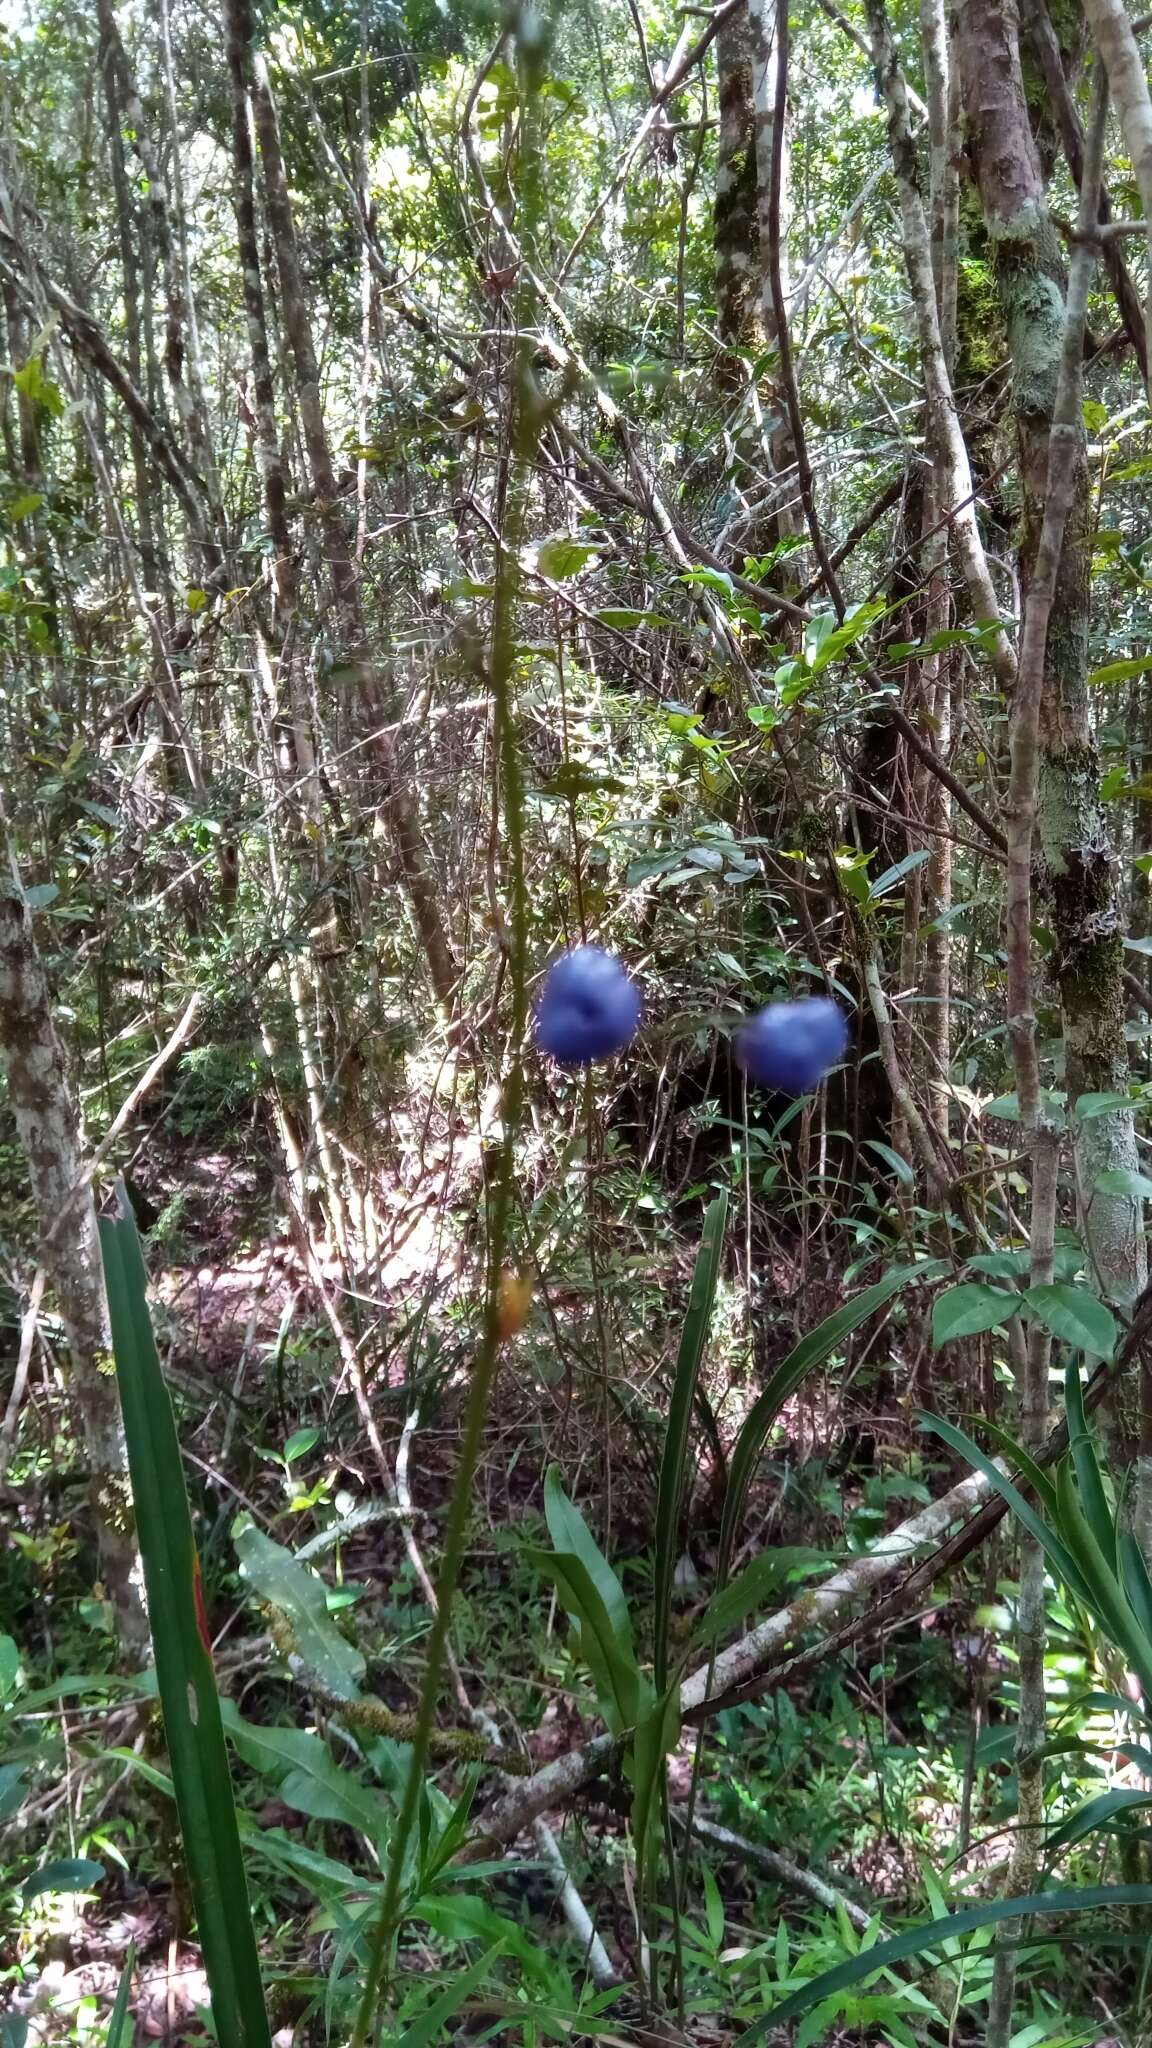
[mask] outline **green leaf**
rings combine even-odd
[[[918,849],[884,871],[869,888],[869,899],[874,901],[886,894],[907,875],[920,867],[932,857],[929,849]]]
[[[614,629],[624,631],[634,629],[640,626],[671,627],[675,622],[659,613],[625,607],[605,607],[597,610],[595,616],[600,622]]]
[[[529,1549],[524,1553],[530,1562],[555,1581],[563,1607],[578,1630],[578,1649],[594,1680],[600,1712],[611,1732],[618,1734],[635,1725],[647,1706],[652,1690],[638,1668],[630,1641],[619,1637],[599,1590],[582,1559],[570,1553],[547,1552]]]
[[[1152,1178],[1132,1169],[1116,1169],[1103,1172],[1096,1176],[1093,1186],[1096,1191],[1109,1194],[1130,1195],[1135,1199],[1146,1200],[1152,1199]]]
[[[23,1801],[25,1790],[26,1767],[14,1763],[0,1764],[0,1822],[5,1821],[18,1811]]]
[[[1109,1827],[1116,1818],[1152,1806],[1152,1792],[1115,1787],[1086,1801],[1053,1830],[1045,1839],[1045,1856],[1050,1858],[1072,1846],[1100,1828]]]
[[[1146,673],[1152,668],[1152,655],[1114,661],[1089,672],[1086,679],[1089,687],[1103,686],[1137,677]]]
[[[1091,1606],[1091,1594],[1079,1564],[1061,1535],[1047,1523],[1011,1480],[967,1433],[936,1415],[927,1414],[920,1417],[921,1426],[935,1434],[983,1474],[1012,1510],[1023,1525],[1042,1546],[1053,1570],[1080,1600]]]
[[[1065,1283],[1049,1283],[1028,1288],[1022,1298],[1040,1321],[1061,1341],[1102,1358],[1112,1357],[1118,1334],[1115,1318],[1105,1304],[1084,1288]]]
[[[158,1682],[187,1865],[220,2048],[271,2048],[211,1652],[202,1630],[199,1573],[172,1408],[156,1350],[146,1300],[146,1275],[136,1226],[122,1185],[119,1220],[99,1219],[117,1381],[123,1413],[138,1537],[143,1564]]]
[[[20,1654],[14,1638],[6,1634],[0,1634],[0,1702],[15,1691],[20,1672],[21,1662]]]
[[[661,1807],[660,1796],[664,1781],[665,1760],[678,1741],[680,1732],[680,1694],[678,1683],[651,1703],[638,1719],[631,1747],[631,1764],[633,1787],[631,1814],[633,1844],[636,1861],[638,1895],[642,1900],[646,1894]]]
[[[548,1529],[556,1552],[569,1554],[579,1559],[596,1589],[617,1639],[631,1650],[632,1630],[626,1600],[614,1571],[595,1541],[580,1511],[564,1494],[559,1467],[552,1464],[545,1476],[545,1513]]]
[[[595,544],[575,542],[563,536],[544,541],[537,550],[536,566],[539,573],[553,581],[568,580],[580,572],[591,561],[599,557],[601,551]]]
[[[314,1819],[337,1821],[356,1830],[378,1848],[387,1835],[392,1812],[383,1799],[335,1761],[321,1737],[304,1729],[264,1726],[243,1719],[231,1701],[223,1702],[223,1723],[229,1738],[246,1764],[273,1781],[283,1802]]]
[[[134,2028],[129,2008],[136,1953],[135,1942],[130,1939],[125,1955],[116,1997],[106,2033],[104,2048],[133,2048]]]
[[[750,1611],[763,1603],[768,1594],[774,1595],[787,1578],[806,1569],[826,1568],[831,1561],[827,1553],[809,1547],[786,1547],[764,1550],[712,1598],[693,1631],[693,1644],[703,1645],[719,1639],[739,1626]]]
[[[909,1189],[915,1186],[916,1176],[909,1162],[893,1148],[878,1140],[867,1139],[863,1141],[866,1147],[877,1153],[895,1174],[900,1183]]]
[[[809,1372],[829,1358],[853,1331],[886,1304],[896,1292],[917,1279],[936,1278],[944,1269],[940,1261],[925,1261],[918,1265],[898,1267],[840,1307],[797,1343],[773,1373],[742,1425],[731,1454],[722,1520],[717,1569],[717,1591],[723,1586],[751,1480],[767,1433],[784,1405]]]
[[[489,1975],[494,1963],[506,1945],[502,1938],[465,1972],[454,1975],[447,1987],[404,2030],[396,2039],[395,2048],[426,2048],[440,2038],[442,2030]]]
[[[981,1115],[1009,1122],[1020,1122],[1020,1111],[1017,1096],[1014,1092],[985,1103],[982,1107]],[[1042,1113],[1055,1120],[1063,1119],[1065,1107],[1064,1096],[1051,1091],[1042,1091],[1041,1101]]]
[[[25,1905],[43,1894],[68,1893],[91,1890],[106,1874],[103,1864],[87,1858],[68,1858],[49,1862],[28,1877],[23,1884],[22,1893]]]
[[[988,1902],[928,1923],[882,1942],[808,1981],[739,2036],[733,2048],[754,2048],[766,2035],[805,2013],[809,2008],[904,1959],[933,1952],[954,1937],[1042,1913],[1056,1914],[1152,1905],[1152,1885],[1121,1885],[1117,1886],[1065,1887],[1054,1891]]]
[[[1023,1300],[1019,1293],[978,1282],[965,1282],[946,1290],[935,1299],[932,1315],[932,1341],[936,1349],[957,1339],[981,1333],[1006,1324],[1018,1314]]]
[[[265,1599],[288,1616],[299,1656],[330,1692],[344,1699],[355,1699],[366,1669],[363,1655],[343,1639],[328,1612],[325,1585],[311,1570],[299,1564],[289,1551],[263,1533],[246,1513],[235,1520],[232,1533],[241,1568],[241,1575]]]
[[[1130,1111],[1133,1105],[1130,1094],[1115,1091],[1083,1093],[1076,1099],[1072,1108],[1072,1115],[1076,1121],[1087,1121],[1121,1110]]]
[[[1093,1440],[1086,1421],[1078,1362],[1072,1358],[1065,1373],[1065,1402],[1069,1441],[1069,1452],[1075,1472],[1086,1517],[1110,1571],[1115,1575],[1118,1565],[1116,1525],[1107,1503]]]
[[[724,1190],[706,1210],[678,1352],[663,1447],[656,1505],[653,1612],[653,1672],[657,1691],[663,1693],[668,1683],[668,1647],[674,1574],[679,1550],[679,1535],[691,1425],[699,1374],[710,1328],[722,1254],[729,1195]]]
[[[283,1456],[285,1463],[290,1464],[302,1458],[321,1441],[322,1432],[316,1426],[299,1429],[291,1434],[284,1446]]]

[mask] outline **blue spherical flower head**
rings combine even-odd
[[[830,1068],[842,1058],[848,1043],[848,1024],[838,1004],[828,997],[814,997],[769,1005],[737,1031],[735,1041],[737,1058],[752,1078],[762,1086],[798,1097],[815,1089]]]
[[[565,954],[549,970],[536,1008],[536,1037],[541,1049],[565,1066],[582,1066],[616,1053],[629,1043],[639,1024],[642,1006],[640,992],[618,960],[598,947],[584,946]]]

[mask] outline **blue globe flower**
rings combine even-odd
[[[582,1066],[620,1051],[632,1038],[640,1021],[642,1005],[638,988],[614,956],[594,946],[583,946],[563,955],[549,970],[536,1008],[536,1037],[541,1049],[565,1066]]]
[[[816,1088],[829,1069],[841,1059],[849,1043],[847,1020],[836,1002],[826,997],[813,997],[791,1002],[771,1003],[735,1032],[736,1057],[751,1077],[762,1086],[798,1097]]]

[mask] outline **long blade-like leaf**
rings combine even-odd
[[[809,1371],[826,1360],[846,1338],[905,1285],[944,1270],[938,1261],[896,1268],[844,1304],[805,1336],[779,1365],[743,1423],[732,1453],[722,1521],[716,1582],[718,1588],[723,1585],[752,1476],[769,1428]]]
[[[1067,1544],[1043,1518],[1008,1477],[968,1434],[937,1416],[924,1414],[920,1419],[923,1427],[940,1437],[985,1476],[1027,1529],[1042,1546],[1053,1570],[1077,1597],[1090,1607],[1094,1605],[1087,1583]]]
[[[1069,1438],[1069,1448],[1078,1483],[1085,1516],[1107,1564],[1114,1573],[1117,1569],[1117,1534],[1115,1520],[1108,1507],[1093,1440],[1086,1422],[1078,1361],[1074,1358],[1068,1362],[1065,1378],[1065,1400]]]
[[[129,2003],[136,1956],[135,1942],[130,1941],[125,1956],[116,1998],[105,2037],[105,2048],[133,2048],[134,2030],[129,2011]]]
[[[269,2036],[212,1658],[202,1617],[198,1565],[173,1412],[157,1354],[146,1299],[146,1273],[135,1223],[125,1200],[120,1220],[101,1219],[100,1232],[115,1359],[160,1696],[184,1846],[220,2048],[269,2048]]]
[[[938,1949],[949,1939],[990,1926],[1039,1914],[1152,1905],[1152,1885],[1085,1887],[1066,1887],[1056,1891],[994,1901],[922,1925],[867,1949],[844,1963],[819,1974],[779,2004],[736,2039],[735,2048],[752,2048],[767,2035],[836,1993],[904,1959]]]
[[[728,1202],[728,1192],[723,1190],[707,1208],[696,1258],[687,1313],[679,1345],[660,1470],[655,1526],[653,1664],[657,1691],[662,1693],[668,1683],[668,1648],[672,1594],[692,1416],[700,1368],[708,1336],[719,1273]]]

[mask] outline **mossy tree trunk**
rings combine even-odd
[[[1123,954],[1115,856],[1099,795],[1099,764],[1086,684],[1090,617],[1091,504],[1085,451],[1081,445],[1049,631],[1040,722],[1037,797],[1038,886],[1054,939],[1053,968],[1059,995],[1069,1102],[1085,1094],[1127,1092],[1128,1082]],[[969,143],[1008,335],[1023,512],[1020,546],[1022,587],[1027,589],[1042,522],[1052,412],[1064,330],[1064,271],[1027,113],[1014,7],[991,0],[964,0],[958,15],[959,50]],[[1102,1194],[1095,1185],[1101,1172],[1138,1165],[1132,1114],[1123,1109],[1073,1123],[1081,1225],[1099,1285],[1108,1298],[1123,1305],[1135,1300],[1147,1275],[1139,1202],[1126,1195]]]
[[[113,1609],[119,1643],[132,1664],[144,1661],[149,1634],[139,1581],[137,1549],[132,1529],[126,1453],[118,1395],[110,1354],[93,1196],[84,1181],[79,1119],[67,1074],[65,1053],[54,1022],[51,997],[26,906],[9,883],[0,889],[0,1060],[7,1078],[8,1097],[27,1167],[42,1240],[42,1262],[68,1344],[70,1402],[89,1471],[89,1492],[104,1588]]]

